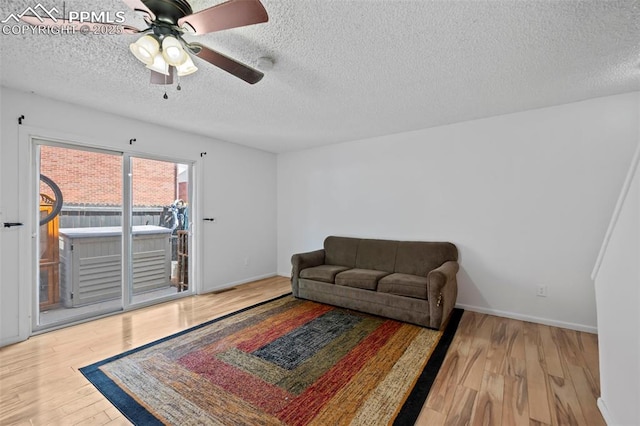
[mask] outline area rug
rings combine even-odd
[[[390,424],[409,425],[415,422],[457,327],[462,311],[455,310],[444,332],[299,299],[287,295],[203,324],[81,369],[86,378],[135,425],[169,424],[174,425],[381,425]]]

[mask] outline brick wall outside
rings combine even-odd
[[[188,197],[188,183],[186,182],[179,182],[178,185],[178,197],[176,198],[183,200],[184,204],[189,202]]]
[[[137,158],[132,158],[133,185],[133,203],[134,207],[141,206],[166,206],[172,204],[177,197],[177,190],[176,186],[177,172],[175,164],[161,161]]]
[[[122,206],[122,157],[114,155],[47,146],[41,146],[41,173],[52,179],[62,190],[65,205]],[[139,158],[132,158],[134,207],[168,206],[176,199],[176,167],[173,163]],[[41,184],[41,192],[53,196],[46,185]]]

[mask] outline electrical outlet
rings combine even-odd
[[[537,296],[540,297],[547,297],[547,291],[548,289],[546,285],[538,285],[537,290]]]
[[[245,267],[249,266],[250,259],[249,257],[245,257],[244,260],[244,265]]]

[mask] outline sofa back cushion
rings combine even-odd
[[[325,258],[325,264],[345,266],[350,268],[354,268],[356,263],[356,257],[358,246],[360,239],[354,238],[330,236],[324,240]]]
[[[351,268],[369,269],[408,274],[426,277],[430,271],[440,266],[446,261],[458,261],[458,251],[454,244],[446,242],[425,242],[364,239],[345,237],[329,236],[324,240],[325,258],[325,264],[345,266]]]
[[[395,264],[395,272],[422,276],[426,277],[429,272],[438,267],[447,261],[458,261],[458,251],[454,244],[446,242],[422,242],[402,241],[398,243]]]
[[[398,241],[367,239],[360,239],[358,247],[355,267],[360,269],[377,270],[381,271],[394,272],[394,267],[396,259],[396,254],[398,246]]]

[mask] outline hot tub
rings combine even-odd
[[[89,228],[60,228],[59,233],[60,255],[60,287],[62,304],[66,307],[75,307],[120,298],[122,293],[122,227],[91,227]],[[170,286],[171,256],[171,248],[170,244],[171,230],[160,226],[145,225],[132,228],[133,278],[133,294],[138,294]]]

